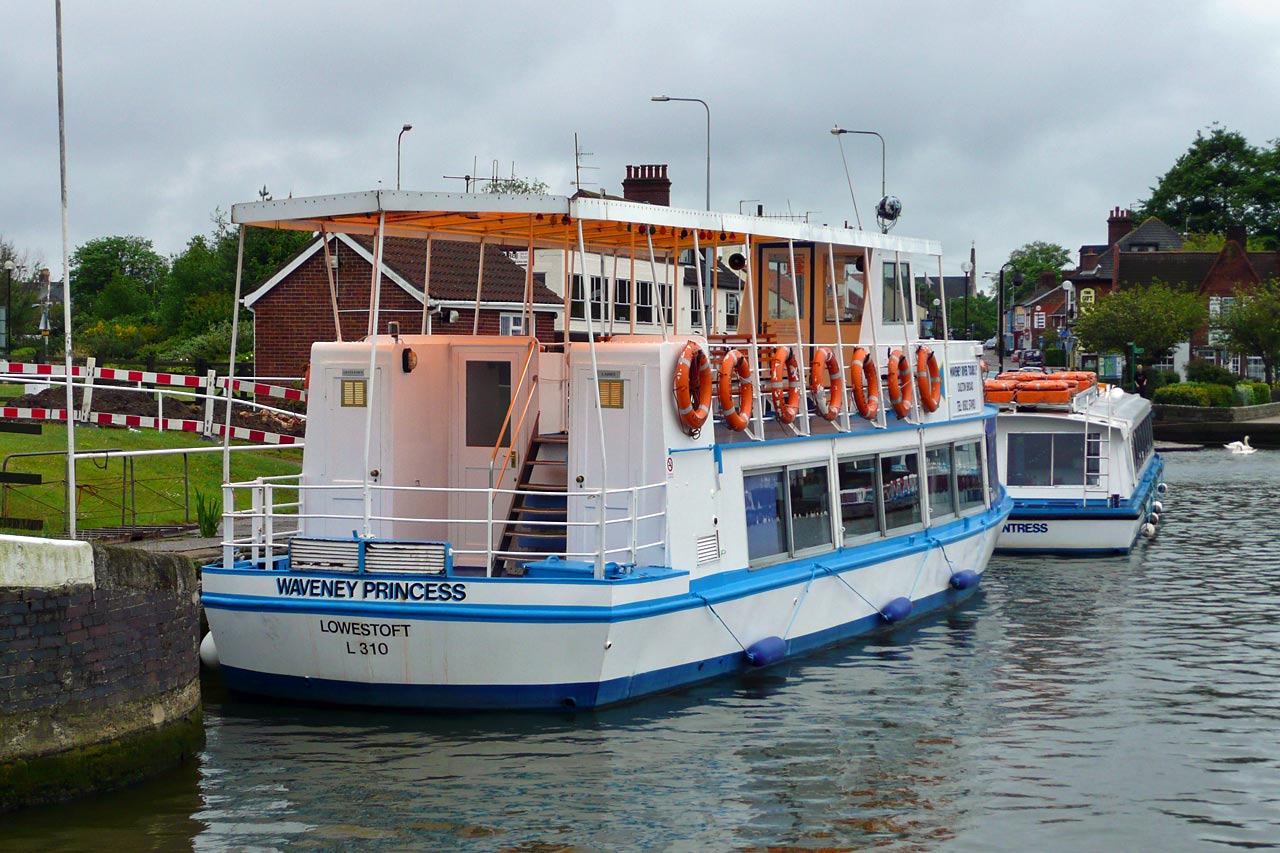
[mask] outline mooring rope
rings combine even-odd
[[[732,630],[719,615],[712,604],[700,593],[693,593],[694,596],[703,601],[706,606],[744,652],[746,652],[746,648]]]
[[[847,582],[842,575],[836,572],[830,567],[819,564],[817,564],[817,568],[821,568],[829,574],[837,579],[859,598],[863,600],[869,606],[878,613],[882,612],[881,608],[870,601]]]
[[[783,635],[782,639],[786,639],[790,636],[791,630],[797,618],[801,607],[807,596],[817,574],[817,566],[811,571],[810,576],[800,597],[797,601],[790,621]]]

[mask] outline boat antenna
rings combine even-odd
[[[862,231],[862,225],[859,212],[857,207],[855,195],[847,162],[843,148],[841,136],[846,132],[836,124],[830,132],[836,137],[841,155],[843,165],[854,211],[858,229]]]

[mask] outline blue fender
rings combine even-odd
[[[911,600],[905,597],[900,597],[892,600],[883,607],[880,612],[881,616],[889,623],[895,623],[907,617],[911,613],[913,606]]]
[[[955,590],[964,590],[977,586],[980,581],[981,577],[976,571],[969,569],[966,569],[955,572],[951,577],[950,584]]]
[[[748,647],[745,651],[748,662],[757,667],[766,666],[781,660],[786,657],[787,651],[786,641],[776,636],[771,636],[760,640]]]

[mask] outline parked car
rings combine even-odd
[[[1023,368],[1039,368],[1043,369],[1043,352],[1038,349],[1027,349],[1020,352],[1019,366]]]

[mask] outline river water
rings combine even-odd
[[[426,716],[281,706],[230,697],[206,684],[207,747],[195,764],[133,789],[80,802],[0,816],[0,850],[395,851],[551,851],[1126,850],[1280,849],[1280,561],[1272,521],[1280,489],[1280,451],[1243,457],[1207,450],[1168,455],[1166,511],[1159,535],[1127,557],[1099,559],[998,558],[966,607],[888,636],[846,646],[745,679],[731,679],[603,712],[543,715]]]

